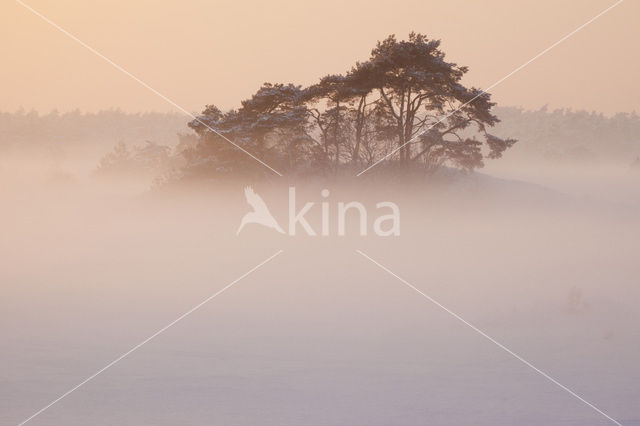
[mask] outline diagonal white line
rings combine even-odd
[[[258,162],[278,175],[283,176],[282,174],[249,152],[201,120],[193,114],[134,75],[113,61],[72,34],[27,4],[20,0],[16,0],[16,2],[33,13],[58,30],[96,55],[107,62],[115,68],[128,76],[144,87],[164,100],[171,105],[198,122]]]
[[[499,342],[457,314],[411,284],[360,250],[355,251],[412,289],[434,304],[442,309],[473,330],[481,335],[526,365],[582,402],[609,420],[617,425],[621,426],[623,425],[573,391],[556,380]]]
[[[416,140],[419,137],[431,129],[480,97],[506,80],[557,46],[562,43],[593,22],[623,2],[625,0],[619,0],[578,27],[518,67],[485,89],[481,90],[479,94],[442,118],[441,119],[413,137],[408,141],[395,149],[356,175],[359,176],[366,172],[395,153],[402,148]]]
[[[148,337],[144,340],[87,378],[60,396],[19,424],[18,426],[22,426],[76,390],[135,351],[189,315],[231,287],[235,284],[255,271],[282,253],[284,250],[279,250],[274,254],[249,270],[239,277],[186,312]]]

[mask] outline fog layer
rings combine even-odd
[[[265,181],[204,182],[197,185],[153,186],[148,177],[98,178],[82,162],[59,163],[26,156],[5,156],[0,163],[0,281],[1,285],[0,424],[17,424],[278,251],[284,252],[32,420],[31,424],[77,425],[150,424],[298,425],[302,424],[367,425],[466,424],[489,425],[561,425],[608,424],[607,419],[361,255],[358,249],[624,424],[640,424],[638,281],[640,175],[627,165],[557,164],[524,161],[507,155],[481,172],[467,175],[448,170],[422,179],[386,179],[374,173],[350,179],[304,180],[285,176]],[[236,236],[241,217],[250,210],[242,191],[251,184],[286,230],[289,187],[295,186],[299,204],[315,202],[307,219],[319,231],[322,201],[329,203],[331,236],[282,235],[253,223]],[[369,236],[359,237],[356,216],[348,217],[347,237],[336,236],[337,204],[357,200],[367,208]],[[395,202],[401,211],[400,236],[380,237],[370,231],[381,201]]]

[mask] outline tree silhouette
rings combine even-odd
[[[249,99],[242,102],[240,108],[224,113],[214,106],[208,106],[198,118],[188,124],[199,136],[201,141],[189,166],[197,168],[206,165],[210,172],[217,173],[233,170],[260,174],[259,164],[250,164],[254,161],[201,123],[205,123],[273,166],[294,172],[329,173],[343,168],[367,166],[393,152],[389,159],[402,169],[420,163],[429,169],[446,164],[468,170],[483,166],[483,158],[499,158],[504,151],[515,143],[515,139],[503,139],[486,131],[500,121],[490,112],[494,104],[487,93],[464,86],[459,82],[468,69],[446,61],[438,40],[430,40],[422,34],[411,33],[407,41],[398,41],[393,34],[377,44],[367,61],[358,63],[344,75],[327,75],[316,84],[305,88],[291,84],[265,84]]]

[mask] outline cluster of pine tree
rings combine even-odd
[[[439,40],[431,40],[421,34],[411,33],[407,41],[398,41],[393,35],[378,43],[367,61],[357,63],[345,74],[324,76],[317,84],[307,87],[291,84],[265,84],[249,99],[242,101],[240,108],[224,112],[212,104],[207,106],[197,118],[188,124],[198,135],[198,141],[184,152],[187,162],[185,174],[197,176],[213,176],[232,172],[269,173],[262,165],[224,139],[227,138],[274,168],[288,173],[301,174],[333,173],[344,168],[358,170],[388,156],[388,164],[400,169],[418,166],[429,170],[445,164],[467,170],[482,167],[484,158],[497,158],[516,141],[500,138],[487,132],[500,120],[490,111],[494,105],[487,93],[475,88],[467,88],[460,82],[467,68],[445,60]]]

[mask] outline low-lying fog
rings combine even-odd
[[[150,181],[95,179],[85,165],[6,157],[0,160],[0,279],[1,285],[0,424],[21,422],[166,325],[280,250],[284,252],[30,421],[34,425],[203,425],[454,425],[611,425],[607,418],[544,377],[355,251],[360,250],[624,425],[640,424],[640,333],[638,305],[640,293],[640,174],[627,167],[580,164],[558,166],[514,161],[506,157],[469,176],[446,173],[425,181],[376,180],[375,172],[345,181],[299,181],[286,177],[253,184],[280,223],[286,227],[288,186],[295,185],[299,202],[315,201],[308,220],[319,230],[321,201],[329,203],[330,237],[287,236],[252,223],[236,236],[241,217],[250,210],[243,193],[244,182],[150,189]],[[355,216],[349,218],[347,238],[336,236],[337,202],[360,201],[367,207],[369,236],[358,237]],[[370,231],[380,200],[396,202],[401,212],[400,237],[378,237]],[[331,191],[326,200],[319,195],[324,187]]]

